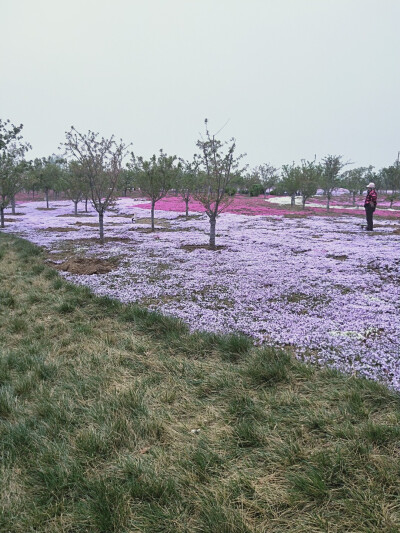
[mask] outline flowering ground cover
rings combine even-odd
[[[301,197],[296,197],[296,206],[294,209],[290,208],[290,197],[268,196],[251,197],[238,195],[233,198],[231,203],[226,207],[225,212],[235,214],[242,214],[251,216],[258,215],[271,215],[302,216],[312,214],[322,214],[326,217],[327,211],[325,205],[327,204],[323,196],[311,198],[307,201],[305,209],[301,209]],[[350,214],[365,217],[365,212],[363,206],[364,197],[357,197],[356,208],[353,208],[352,203],[348,195],[335,196],[331,203],[331,214]],[[157,209],[185,213],[185,204],[181,198],[177,197],[167,197],[157,202]],[[400,206],[394,203],[392,209],[389,209],[389,202],[380,199],[379,204],[380,209],[376,209],[375,216],[383,216],[387,217],[400,218]],[[190,210],[194,212],[204,212],[204,208],[199,202],[192,200],[189,204]],[[143,208],[150,209],[151,205],[148,201],[137,206]]]
[[[29,202],[18,206],[15,222],[7,224],[6,231],[16,233],[48,249],[54,261],[60,263],[73,256],[111,260],[116,265],[112,271],[102,274],[63,274],[70,280],[90,287],[96,294],[113,296],[124,302],[134,302],[182,319],[194,330],[217,332],[241,332],[252,337],[256,343],[291,347],[300,358],[381,380],[400,390],[399,349],[400,327],[400,261],[399,257],[400,229],[399,219],[376,217],[376,232],[362,232],[363,219],[354,215],[323,217],[307,212],[307,216],[287,216],[288,209],[265,210],[251,216],[239,212],[246,205],[242,199],[236,202],[236,212],[223,213],[217,221],[217,251],[207,250],[209,224],[206,216],[193,206],[189,220],[182,213],[184,202],[171,198],[157,204],[156,233],[150,233],[147,202],[123,198],[105,218],[105,246],[99,245],[95,212],[73,216],[72,204],[66,201],[53,202],[51,210],[44,210],[44,203]],[[253,206],[267,205],[262,197]]]

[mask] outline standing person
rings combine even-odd
[[[376,208],[377,202],[377,194],[375,188],[375,184],[371,182],[367,186],[367,194],[365,199],[364,206],[366,213],[367,226],[366,231],[373,231],[373,214]]]

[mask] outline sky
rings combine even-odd
[[[131,144],[133,153],[147,158],[162,148],[168,154],[190,159],[196,151],[196,142],[204,133],[204,119],[208,118],[209,130],[221,140],[236,139],[238,154],[246,153],[245,162],[251,167],[269,162],[277,167],[294,161],[320,159],[329,154],[340,155],[355,166],[373,165],[378,169],[394,163],[400,150],[400,0],[0,0],[0,118],[24,125],[24,139],[32,144],[33,149],[27,157],[41,157],[60,152],[59,148],[72,124],[82,133],[92,130],[106,137],[113,135]]]

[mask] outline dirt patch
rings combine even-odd
[[[291,249],[291,252],[296,255],[299,254],[307,253],[312,250],[308,249],[300,249],[302,250],[295,249]]]
[[[188,244],[186,245],[182,245],[180,248],[190,252],[200,249],[204,249],[214,251],[222,250],[227,248],[227,246],[222,245],[216,246],[212,249],[209,244],[193,245]]]
[[[165,228],[169,228],[170,227],[170,223],[169,221],[165,219],[155,218],[153,223],[157,226],[160,226]],[[136,218],[134,222],[134,223],[139,224],[147,224],[151,226],[151,218]]]
[[[344,261],[348,259],[348,256],[346,255],[341,255],[329,254],[325,257],[329,258],[336,259],[334,260]]]
[[[198,215],[189,215],[187,218],[186,215],[179,215],[175,218],[180,219],[184,219],[188,220],[193,219],[203,219],[204,217],[203,213]]]
[[[100,225],[96,222],[75,222],[75,225],[80,226],[97,227]]]
[[[77,221],[79,222],[75,222],[75,226],[76,225],[80,227],[99,227],[99,226],[98,222],[81,222]],[[122,222],[105,222],[104,226],[106,227],[109,226],[121,226],[122,224]]]
[[[80,244],[84,245],[85,244],[101,244],[100,239],[98,238],[81,238],[83,239],[69,240],[64,240],[63,242],[64,246],[72,245],[75,247]],[[132,244],[136,244],[137,242],[130,239],[126,237],[104,237],[104,243],[115,242],[124,242]]]
[[[88,275],[99,274],[103,274],[108,273],[117,268],[118,264],[116,262],[112,262],[108,260],[99,259],[95,258],[84,258],[74,257],[67,260],[60,264],[55,264],[53,268],[74,274]]]
[[[40,229],[40,231],[49,232],[61,232],[80,231],[76,228],[68,227],[47,227],[49,228],[44,228]]]
[[[164,228],[166,227],[161,228],[155,227],[154,231],[150,228],[129,228],[128,231],[131,231],[135,232],[148,234],[152,233],[155,234],[164,232],[183,231],[188,231],[184,229],[176,229]]]
[[[57,217],[66,217],[70,218],[85,217],[92,217],[96,216],[89,213],[79,213],[75,215],[74,213],[70,213],[72,214],[67,214],[57,215]]]
[[[46,208],[39,207],[35,209],[43,211],[57,210],[55,209],[57,208],[53,207]]]

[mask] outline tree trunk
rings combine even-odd
[[[12,214],[15,215],[16,213],[16,203],[14,194],[11,198],[11,200]]]
[[[353,191],[353,207],[355,207],[356,203],[356,193],[357,192]]]
[[[306,196],[302,196],[302,208],[305,209],[305,208],[306,198],[307,200]]]
[[[88,198],[85,198],[85,211],[87,214],[88,210]]]
[[[188,213],[189,209],[188,204],[189,206],[189,198],[186,199],[185,197],[186,211],[186,217],[187,219],[189,215]]]
[[[2,205],[0,208],[0,227],[3,228],[5,227],[4,220],[4,208]]]
[[[295,205],[295,194],[292,194],[291,197],[291,207],[294,207]]]
[[[151,231],[153,232],[155,230],[154,223],[154,218],[155,202],[156,201],[152,200],[151,211]]]
[[[32,192],[32,197],[34,200],[35,196],[35,188],[33,185]]]
[[[214,216],[212,217],[210,217],[210,240],[209,242],[210,248],[214,250],[215,248],[216,227],[216,217]]]
[[[46,187],[45,192],[46,205],[47,209],[49,208],[49,191]]]
[[[99,212],[99,223],[100,239],[100,243],[103,244],[104,244],[104,214],[103,212]]]
[[[78,213],[78,201],[74,200],[74,213],[77,217]]]
[[[329,210],[330,208],[330,194],[328,191],[327,198],[327,204],[326,209]]]

